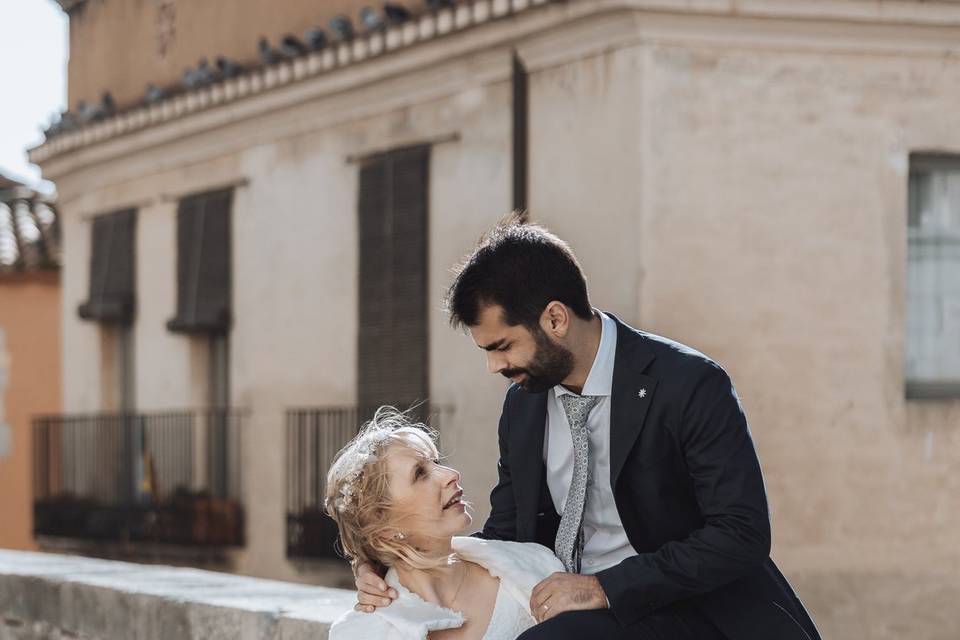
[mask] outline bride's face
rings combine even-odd
[[[396,520],[396,529],[409,539],[417,547],[427,550],[437,545],[449,544],[449,538],[461,532],[473,521],[462,499],[463,492],[459,484],[460,473],[426,457],[423,453],[405,445],[398,444],[391,447],[386,460],[392,513]]]

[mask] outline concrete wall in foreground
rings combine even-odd
[[[51,554],[0,550],[0,640],[58,640],[62,638],[81,638],[85,640],[110,640],[134,638],[141,640],[325,640],[330,624],[356,602],[353,592],[272,581],[190,569],[142,565]]]

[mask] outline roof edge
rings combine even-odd
[[[39,164],[67,153],[156,125],[179,119],[196,112],[231,103],[286,85],[347,67],[445,36],[530,10],[558,0],[473,0],[434,12],[426,13],[407,22],[381,31],[366,33],[348,41],[286,61],[255,69],[237,77],[218,81],[214,84],[170,97],[150,105],[141,105],[122,111],[103,120],[82,125],[79,129],[59,134],[28,150],[30,163]],[[62,5],[77,6],[86,0],[56,0]]]

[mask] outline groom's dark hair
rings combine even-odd
[[[482,306],[499,305],[504,309],[504,321],[511,326],[522,325],[532,330],[538,328],[541,314],[551,301],[559,301],[571,309],[576,316],[588,321],[592,316],[592,308],[588,297],[586,279],[576,258],[567,243],[537,224],[527,222],[525,213],[514,212],[499,221],[495,227],[483,235],[474,251],[455,269],[456,277],[446,294],[446,307],[453,327],[477,326]]]

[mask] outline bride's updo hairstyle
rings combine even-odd
[[[341,546],[354,571],[364,563],[370,564],[382,575],[387,568],[399,562],[423,569],[438,566],[437,559],[427,557],[415,549],[408,538],[394,535],[402,515],[392,512],[389,491],[387,461],[392,447],[401,444],[427,459],[435,459],[440,456],[435,442],[436,433],[423,424],[412,422],[407,415],[392,407],[379,407],[372,419],[363,425],[360,431],[337,455],[328,472],[325,496],[325,509],[338,526]]]

